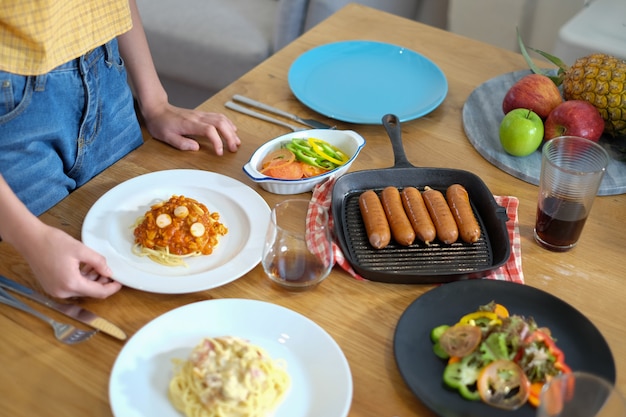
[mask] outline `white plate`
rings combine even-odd
[[[293,93],[303,104],[328,117],[347,122],[363,124],[382,124],[382,117],[387,114],[395,114],[401,122],[415,119],[425,115],[437,108],[446,97],[448,89],[447,79],[439,67],[429,59],[409,49],[395,45],[372,41],[356,40],[336,42],[316,47],[299,56],[291,65],[288,76],[289,85]]]
[[[264,199],[250,187],[234,179],[212,172],[197,170],[165,170],[139,176],[118,185],[107,192],[92,206],[85,218],[82,229],[82,239],[85,244],[105,256],[116,280],[127,286],[141,290],[159,293],[186,293],[211,289],[235,280],[248,272],[260,262],[270,210]],[[205,204],[209,210],[220,214],[220,221],[229,229],[211,255],[195,257],[186,259],[187,267],[181,266],[174,267],[161,265],[145,257],[138,257],[132,253],[133,240],[133,225],[138,217],[142,216],[155,202],[168,199],[173,195],[183,195]]]
[[[172,358],[185,359],[202,338],[229,335],[241,337],[264,348],[272,358],[285,360],[291,380],[291,386],[285,399],[273,417],[344,417],[348,415],[352,399],[353,386],[349,365],[341,349],[328,333],[311,320],[289,309],[262,301],[239,299],[217,299],[198,302],[174,309],[153,320],[133,335],[120,352],[112,369],[109,386],[109,398],[114,417],[182,417],[169,402],[167,395],[169,381],[173,375]]]

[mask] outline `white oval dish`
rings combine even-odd
[[[311,191],[318,184],[324,181],[331,176],[339,177],[347,172],[365,144],[365,139],[356,132],[349,130],[319,129],[311,129],[282,135],[265,143],[254,152],[248,162],[243,166],[243,170],[254,182],[259,184],[264,190],[277,194],[297,194]],[[259,170],[260,165],[266,155],[280,148],[294,138],[311,138],[311,137],[323,140],[340,149],[351,157],[346,163],[335,169],[314,177],[295,180],[279,179],[264,175]]]

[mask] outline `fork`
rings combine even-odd
[[[79,329],[69,324],[63,323],[56,321],[33,308],[14,297],[1,288],[0,289],[0,302],[30,314],[46,322],[52,326],[56,339],[66,344],[73,345],[85,341],[94,335],[97,331],[95,330],[87,331]]]
[[[225,107],[238,112],[263,120],[283,126],[288,128],[295,132],[307,130],[306,128],[297,127],[266,115],[252,110],[246,107],[240,105],[231,101],[225,102]]]
[[[231,98],[234,100],[257,108],[289,119],[316,129],[335,129],[335,126],[332,126],[314,119],[305,119],[298,116],[260,102],[244,96],[242,95],[236,94]]]

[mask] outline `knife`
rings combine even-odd
[[[114,324],[107,320],[77,305],[66,303],[57,302],[32,289],[18,283],[6,277],[0,275],[0,287],[7,289],[44,305],[50,308],[66,315],[76,320],[101,331],[121,340],[125,340],[127,336],[124,331]]]
[[[284,117],[313,128],[320,129],[333,129],[334,127],[324,123],[318,121],[313,119],[304,119],[299,117],[295,115],[268,105],[249,98],[238,94],[236,94],[231,98],[234,100],[257,108]]]

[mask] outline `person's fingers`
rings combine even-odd
[[[81,264],[80,272],[84,274],[85,273],[95,273],[96,275],[100,275],[108,277],[112,276],[112,272],[108,265],[104,256],[93,250],[88,247],[84,246],[82,251],[80,253],[80,258],[79,260]]]
[[[185,151],[197,151],[201,148],[197,141],[180,135],[171,134],[158,139],[165,143],[166,143],[177,149]]]
[[[122,284],[105,277],[101,277],[95,280],[92,280],[84,278],[79,281],[76,286],[73,293],[69,296],[83,296],[101,299],[107,298],[117,292],[122,288]]]

